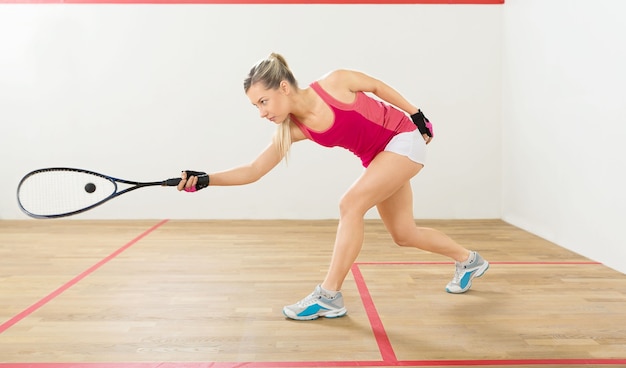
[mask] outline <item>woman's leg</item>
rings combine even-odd
[[[456,262],[456,271],[453,280],[447,285],[446,290],[452,293],[461,293],[469,289],[472,278],[481,276],[490,265],[475,252],[469,251],[441,232],[433,229],[416,227],[413,215],[413,206],[410,179],[418,173],[423,166],[399,154],[385,151],[379,154],[361,176],[349,189],[342,198],[340,204],[340,218],[331,261],[327,274],[322,284],[318,286],[312,294],[295,304],[283,307],[283,312],[287,317],[295,319],[314,319],[322,316],[331,318],[343,316],[346,312],[340,291],[344,281],[362,247],[364,232],[364,215],[373,205],[377,207],[385,225],[396,243],[403,246],[410,246],[452,257]]]
[[[345,279],[361,249],[363,240],[363,217],[369,209],[389,197],[419,172],[423,166],[403,156],[389,152],[380,152],[358,180],[351,186],[341,199],[339,224],[331,261],[327,274],[322,284],[317,286],[313,293],[295,304],[283,307],[283,313],[289,318],[301,320],[308,320],[324,317],[334,318],[343,316],[346,312],[340,290]]]
[[[472,252],[461,246],[448,236],[438,230],[416,226],[413,215],[413,203],[410,182],[408,182],[392,195],[377,205],[379,213],[386,227],[390,233],[395,243],[401,246],[406,246],[418,248],[450,257],[456,261],[456,265],[454,277],[446,286],[446,291],[450,293],[464,293],[471,287],[473,278],[482,276],[489,267],[489,263],[482,258],[477,252]]]
[[[468,259],[470,251],[461,246],[448,236],[440,231],[434,229],[416,226],[413,214],[413,195],[410,182],[408,180],[402,187],[391,196],[383,201],[377,204],[377,208],[382,220],[397,245],[412,247],[447,256],[458,262],[462,262]]]
[[[394,193],[420,171],[423,166],[403,156],[389,152],[381,152],[372,162],[362,175],[349,189],[342,198],[340,204],[340,215],[338,228],[329,270],[321,286],[326,290],[337,291],[341,289],[344,280],[350,270],[362,247],[364,232],[364,216],[367,211],[379,203],[394,195]]]

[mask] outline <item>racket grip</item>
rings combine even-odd
[[[183,179],[179,178],[170,178],[163,182],[162,186],[177,186],[180,182]]]

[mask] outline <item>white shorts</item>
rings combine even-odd
[[[393,137],[384,150],[385,151],[393,152],[407,157],[415,162],[425,165],[426,157],[426,143],[421,133],[417,129],[411,132],[400,133]]]

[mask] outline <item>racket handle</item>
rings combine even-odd
[[[162,186],[177,186],[180,182],[183,179],[179,178],[172,178],[165,180],[162,184]]]

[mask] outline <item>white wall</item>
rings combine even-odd
[[[285,54],[302,86],[336,67],[357,68],[385,80],[423,108],[435,123],[437,138],[430,148],[430,162],[415,180],[415,218],[499,218],[626,273],[626,236],[621,228],[626,208],[625,189],[626,85],[624,36],[626,25],[622,20],[626,5],[622,0],[507,0],[504,6],[419,5],[180,5],[0,5],[0,219],[26,218],[17,208],[14,191],[20,178],[29,170],[49,166],[82,167],[125,178],[150,181],[175,176],[181,169],[220,170],[249,161],[264,147],[272,133],[272,124],[260,120],[242,92],[241,82],[252,63],[274,50]],[[295,144],[289,167],[282,165],[260,182],[241,188],[212,188],[193,195],[157,188],[131,193],[76,218],[336,218],[338,197],[362,171],[357,159],[343,150],[322,148],[308,142]]]
[[[503,219],[560,245],[626,273],[626,234],[623,230],[626,210],[626,144],[626,50],[624,46],[626,3],[620,0],[508,0],[504,6],[503,93]]]
[[[0,152],[2,174],[0,178],[0,219],[27,218],[18,209],[14,192],[21,177],[33,169],[52,166],[80,167],[127,179],[145,181],[159,180],[177,175],[183,169],[214,171],[249,162],[270,140],[273,124],[260,119],[242,91],[242,81],[253,63],[275,50],[285,55],[302,87],[334,68],[354,68],[383,79],[424,109],[435,125],[436,138],[430,148],[428,165],[414,181],[416,218],[499,218],[501,206],[500,99],[501,85],[501,6],[425,5],[10,5],[0,6]],[[336,218],[338,198],[362,171],[359,161],[345,150],[323,148],[308,142],[295,144],[289,166],[282,165],[257,184],[236,188],[211,188],[195,194],[179,193],[172,189],[152,188],[131,193],[75,218]]]

